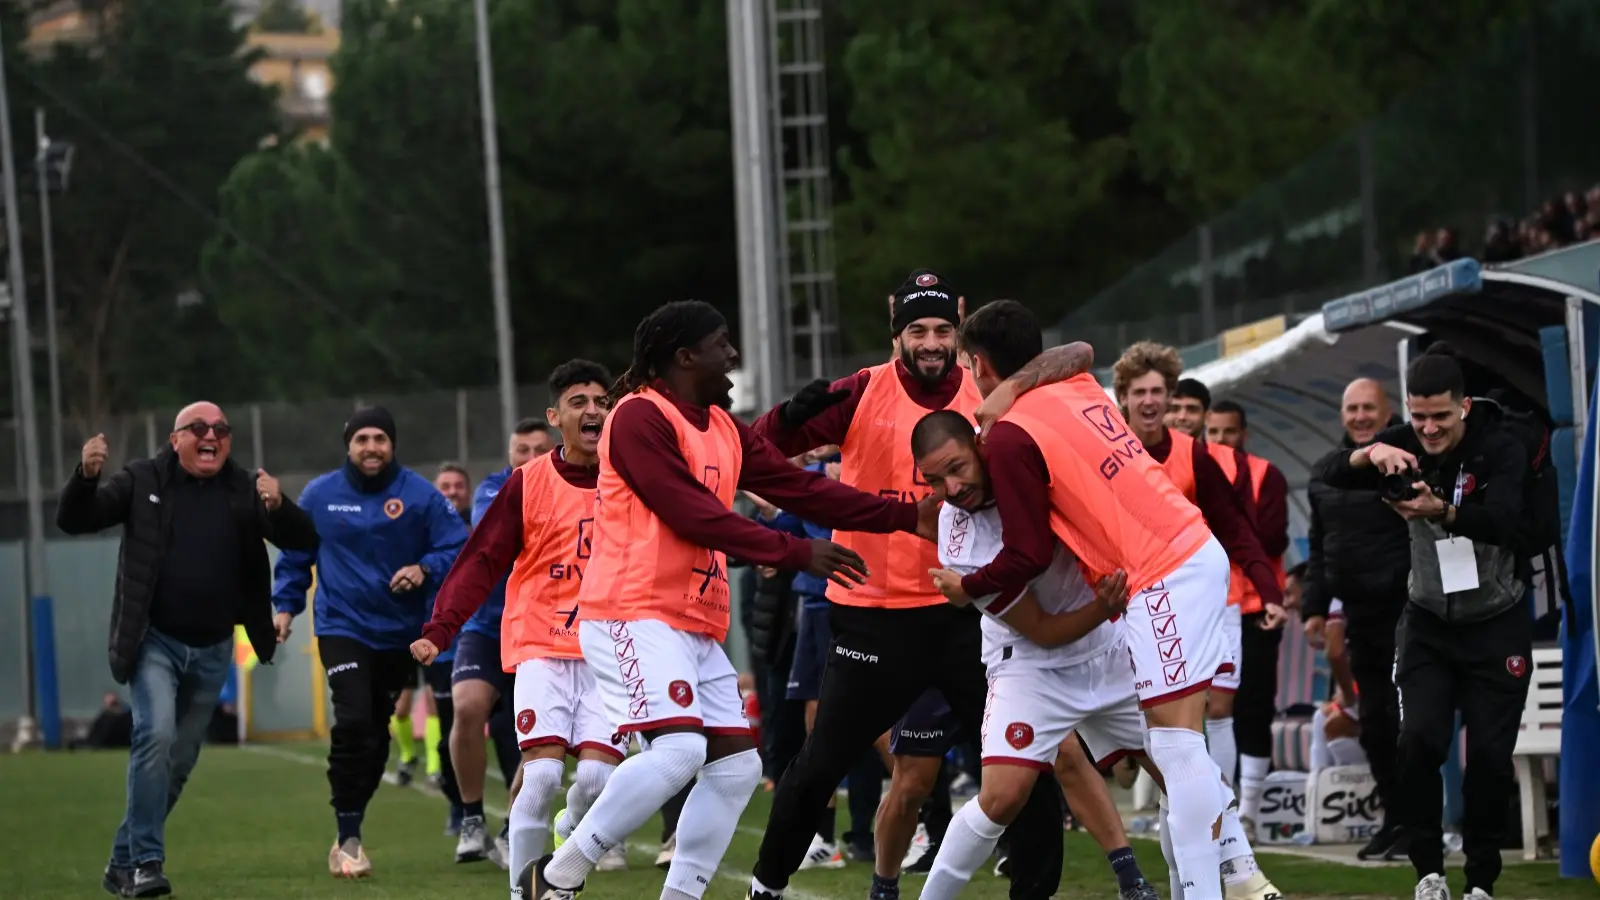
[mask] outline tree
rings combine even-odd
[[[65,397],[71,412],[90,426],[114,410],[190,396],[202,383],[217,391],[227,385],[227,370],[194,377],[211,351],[230,342],[211,311],[181,305],[180,296],[193,296],[200,249],[212,232],[216,192],[236,162],[276,132],[275,91],[251,81],[248,70],[257,57],[245,51],[242,31],[232,24],[232,4],[221,0],[166,0],[124,5],[96,47],[59,47],[25,77],[36,94],[16,96],[17,103],[42,102],[49,111],[53,136],[78,144],[71,192],[54,199],[56,268]]]
[[[299,0],[264,0],[254,21],[254,29],[264,33],[293,34],[312,34],[320,32],[320,25],[316,17],[303,8]]]

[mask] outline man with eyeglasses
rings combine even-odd
[[[272,620],[271,573],[263,540],[287,550],[314,551],[319,541],[311,518],[281,493],[277,480],[260,469],[251,473],[230,459],[232,430],[219,406],[201,401],[184,408],[176,417],[168,446],[151,459],[133,461],[114,474],[102,479],[109,448],[103,433],[84,444],[80,463],[60,495],[56,524],[69,535],[88,534],[124,525],[113,604],[109,653],[112,676],[127,686],[134,719],[127,783],[127,806],[103,878],[104,889],[119,897],[155,897],[173,891],[164,873],[164,824],[194,767],[232,661],[235,624],[243,624],[258,660],[269,663],[288,629],[276,629]]]

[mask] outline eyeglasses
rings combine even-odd
[[[201,421],[195,421],[183,426],[179,430],[186,430],[197,438],[205,438],[208,432],[214,434],[217,439],[227,439],[232,433],[231,425],[225,422],[209,423]]]

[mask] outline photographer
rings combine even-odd
[[[1518,548],[1531,469],[1526,448],[1504,425],[1498,405],[1467,398],[1462,368],[1447,346],[1436,344],[1407,368],[1406,385],[1410,424],[1384,429],[1370,446],[1334,456],[1319,476],[1331,488],[1381,491],[1384,500],[1408,522],[1411,552],[1409,602],[1401,615],[1395,673],[1401,706],[1397,819],[1409,838],[1409,856],[1418,875],[1416,900],[1447,900],[1441,829],[1443,799],[1439,767],[1446,761],[1458,708],[1466,728],[1468,768],[1464,786],[1465,897],[1476,900],[1493,896],[1513,779],[1512,754],[1527,693],[1532,621],[1524,602],[1529,567]]]
[[[1360,720],[1360,737],[1384,812],[1383,826],[1357,854],[1358,858],[1403,858],[1407,852],[1397,818],[1395,750],[1399,726],[1398,698],[1392,681],[1397,623],[1407,602],[1407,584],[1410,567],[1407,524],[1385,504],[1376,485],[1367,490],[1337,490],[1314,476],[1307,487],[1310,511],[1307,570],[1303,583],[1302,616],[1308,641],[1319,649],[1326,646],[1330,663],[1347,647],[1349,673],[1361,687],[1360,704],[1345,710]],[[1346,437],[1311,470],[1324,470],[1334,457],[1348,458],[1352,451],[1373,441],[1381,429],[1397,423],[1382,385],[1363,377],[1348,384],[1341,401],[1341,421]],[[1344,636],[1335,635],[1331,606],[1342,602]]]

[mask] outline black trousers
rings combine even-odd
[[[353,639],[336,636],[318,638],[319,651],[331,691],[334,720],[328,757],[328,776],[331,792],[331,805],[339,812],[363,812],[381,782],[388,759],[390,737],[388,725],[400,692],[415,682],[416,664],[407,650],[377,650]]]
[[[1532,620],[1528,610],[1520,603],[1491,619],[1470,623],[1447,622],[1412,604],[1401,615],[1395,680],[1399,691],[1401,719],[1399,758],[1400,823],[1410,836],[1410,858],[1419,877],[1444,872],[1442,845],[1443,788],[1439,770],[1447,759],[1458,709],[1466,730],[1465,767],[1462,792],[1465,810],[1462,832],[1467,891],[1478,887],[1491,894],[1498,875],[1514,783],[1513,752],[1530,683]]]
[[[451,691],[451,664],[447,662],[420,668],[424,687],[431,693],[440,723],[440,736],[437,750],[440,761],[440,790],[454,808],[461,808],[462,801],[452,764],[449,746],[451,733],[453,729],[453,695]]]
[[[488,719],[488,732],[502,776],[508,789],[512,784],[521,765],[521,755],[515,730],[512,697],[502,694],[498,699]]]
[[[862,753],[900,718],[922,692],[930,688],[941,690],[961,726],[975,734],[981,730],[987,689],[977,613],[942,605],[902,610],[833,606],[829,611],[834,643],[825,668],[813,731],[778,784],[754,872],[756,879],[772,888],[786,887],[808,848],[819,812]],[[1040,778],[1030,799],[1010,830],[1013,866],[1010,896],[1015,900],[1045,900],[1060,886],[1063,845],[1059,793],[1050,778]]]
[[[1396,825],[1398,761],[1397,750],[1400,720],[1399,700],[1394,681],[1396,633],[1402,603],[1383,604],[1384,612],[1346,620],[1347,654],[1352,675],[1359,689],[1358,718],[1361,730],[1359,741],[1367,757],[1384,813],[1384,829]]]
[[[1241,650],[1239,688],[1235,695],[1233,713],[1235,737],[1239,753],[1243,756],[1271,759],[1272,751],[1271,726],[1277,712],[1278,668],[1282,629],[1267,631],[1260,628],[1261,614],[1252,614],[1242,617]],[[1233,784],[1235,773],[1225,773]]]

